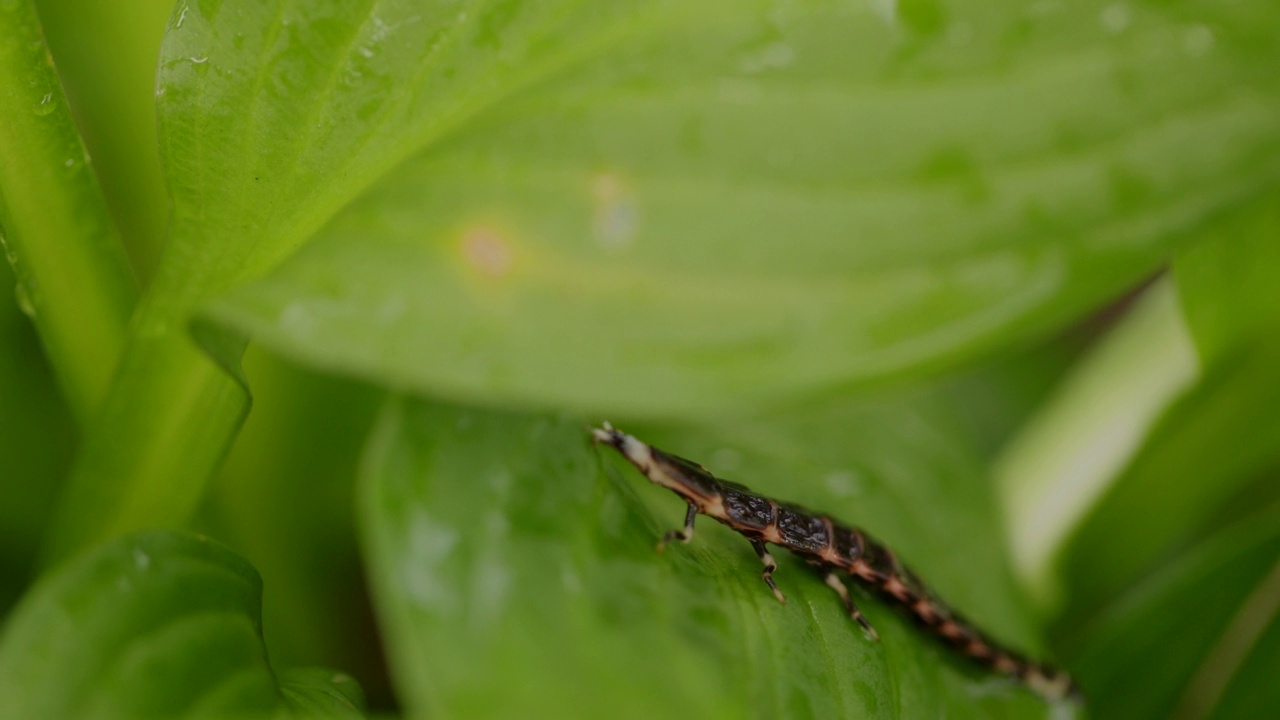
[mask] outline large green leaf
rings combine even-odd
[[[193,4],[169,42],[160,89],[180,213],[209,233],[246,245],[241,268],[266,271],[336,212],[308,248],[275,272],[212,305],[211,318],[304,362],[454,398],[585,407],[667,416],[791,395],[827,385],[923,371],[1058,326],[1156,269],[1173,237],[1280,178],[1280,101],[1274,76],[1256,69],[1279,62],[1275,6],[1261,3],[1119,6],[1101,2],[981,6],[758,2],[525,3],[473,2],[444,7],[389,0],[367,8],[285,2],[272,9],[235,2]]]
[[[1108,717],[1250,717],[1249,709],[1273,704],[1275,695],[1259,678],[1280,672],[1274,644],[1280,601],[1280,572],[1275,567],[1280,538],[1280,487],[1274,482],[1280,468],[1280,346],[1275,331],[1280,328],[1280,293],[1273,279],[1280,266],[1274,192],[1219,225],[1176,257],[1173,273],[1188,332],[1204,366],[1200,380],[1165,411],[1142,446],[1116,474],[1107,492],[1067,543],[1060,567],[1069,599],[1054,629],[1062,648],[1074,657],[1086,690]]]
[[[616,459],[589,448],[584,424],[570,418],[515,415],[401,399],[390,403],[374,434],[364,468],[361,515],[378,609],[402,703],[411,716],[452,717],[938,717],[1038,717],[1046,714],[1044,702],[1015,685],[989,677],[942,648],[884,605],[859,593],[859,602],[883,639],[873,643],[850,621],[833,593],[802,564],[784,559],[776,577],[790,602],[779,606],[760,579],[760,564],[744,540],[711,522],[702,522],[692,543],[655,554],[654,541],[683,517],[683,505]],[[835,406],[798,417],[694,428],[654,427],[633,431],[706,463],[721,474],[835,512],[880,534],[957,606],[1000,637],[1026,650],[1036,645],[1031,624],[1015,593],[1002,555],[993,502],[974,455],[954,440],[953,420],[929,397],[898,397],[883,402]]]
[[[129,536],[71,561],[40,581],[7,621],[0,643],[0,716],[11,718],[89,718],[286,717],[295,711],[305,717],[360,717],[361,693],[350,678],[330,672],[325,676],[312,671],[287,673],[277,680],[263,649],[260,616],[261,581],[253,568],[227,548],[204,539],[170,532]]]

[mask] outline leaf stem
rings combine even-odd
[[[159,333],[135,332],[121,360],[116,379],[81,448],[57,517],[47,538],[43,561],[50,563],[111,538],[142,528],[184,526],[200,500],[208,479],[214,474],[249,410],[248,390],[205,352],[188,335],[183,321]],[[139,314],[145,316],[149,304],[146,300]],[[238,353],[226,361],[239,362]]]
[[[0,7],[0,101],[0,237],[18,280],[19,303],[33,320],[69,406],[82,425],[87,422],[104,395],[122,347],[129,318],[138,294],[124,250],[48,53],[37,14],[30,0],[7,0]]]

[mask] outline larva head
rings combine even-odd
[[[719,497],[719,483],[706,469],[690,461],[664,452],[612,427],[609,423],[605,422],[602,427],[592,430],[593,440],[597,443],[606,444],[614,448],[650,480],[701,506],[705,506]]]

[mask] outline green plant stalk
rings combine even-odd
[[[44,561],[50,563],[128,532],[149,528],[179,528],[185,525],[200,500],[209,478],[215,473],[249,410],[249,394],[238,373],[245,342],[242,338],[211,334],[203,349],[190,334],[191,311],[211,290],[210,265],[193,262],[182,253],[169,252],[138,310],[115,379],[81,447],[66,492],[46,542]],[[175,227],[174,237],[183,236]]]
[[[125,338],[127,325],[138,294],[126,256],[48,53],[37,14],[30,0],[0,0],[0,123],[0,237],[18,280],[19,303],[33,320],[70,408],[84,426],[105,394]]]

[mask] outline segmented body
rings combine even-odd
[[[689,504],[683,529],[668,532],[659,547],[672,540],[690,541],[696,514],[708,515],[748,538],[764,564],[763,579],[782,603],[786,599],[771,578],[777,565],[765,546],[771,543],[788,549],[822,572],[826,581],[840,596],[850,614],[874,639],[878,636],[856,606],[840,578],[842,573],[902,610],[948,646],[993,671],[1014,677],[1047,698],[1079,697],[1077,688],[1066,673],[1002,647],[935,597],[913,572],[900,563],[895,553],[863,532],[826,515],[762,496],[741,485],[717,478],[697,463],[663,452],[607,425],[593,431],[594,441],[612,446],[655,483],[672,490]]]

